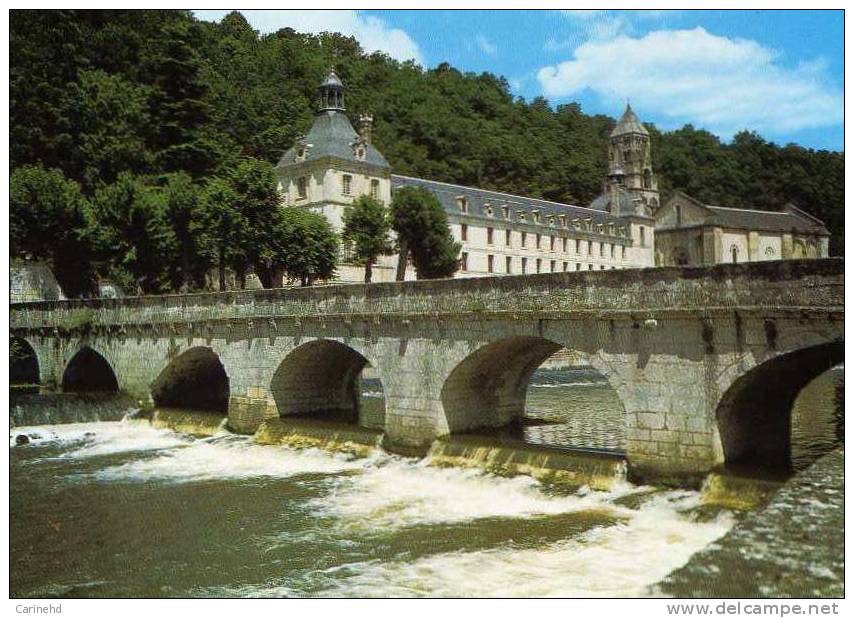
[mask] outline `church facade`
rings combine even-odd
[[[674,198],[661,208],[657,181],[653,169],[649,134],[629,106],[609,137],[609,170],[601,196],[585,207],[393,174],[391,165],[371,142],[372,117],[360,116],[357,132],[346,115],[343,82],[332,71],[318,89],[318,111],[310,131],[283,154],[276,168],[283,206],[311,209],[324,215],[336,231],[341,232],[344,210],[361,195],[369,195],[388,206],[396,189],[413,185],[425,188],[437,197],[447,213],[452,236],[462,245],[458,277],[640,268],[666,264],[663,255],[673,256],[673,247],[656,248],[659,225],[669,233],[669,224],[661,215],[675,208]],[[398,256],[381,256],[373,269],[373,281],[394,281]],[[344,254],[338,268],[339,281],[364,281],[364,267],[349,263]],[[407,268],[407,279],[414,278],[413,268]],[[779,256],[786,255],[781,237]],[[751,230],[744,230],[749,241]]]

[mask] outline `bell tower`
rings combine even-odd
[[[609,169],[606,191],[621,188],[626,190],[631,197],[635,213],[648,216],[654,214],[660,203],[657,180],[653,171],[649,132],[640,122],[628,103],[624,114],[610,134],[608,151]]]

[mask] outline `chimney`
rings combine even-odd
[[[371,115],[363,114],[359,116],[358,129],[359,137],[367,144],[371,143],[373,117]]]

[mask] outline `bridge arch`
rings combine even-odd
[[[40,365],[37,353],[34,347],[26,339],[14,336],[10,338],[10,384],[27,384],[31,385],[40,383]]]
[[[844,343],[841,339],[795,350],[772,357],[755,366],[733,381],[719,401],[716,411],[716,420],[724,464],[746,464],[781,469],[791,469],[791,415],[795,400],[802,389],[824,372],[844,361]]]
[[[186,408],[204,410],[226,414],[228,410],[230,391],[230,380],[219,357],[210,347],[197,346],[188,349],[176,356],[160,373],[151,384],[151,396],[156,407]]]
[[[83,346],[68,362],[63,373],[62,382],[62,392],[117,392],[119,388],[116,374],[113,368],[103,355],[89,346]]]
[[[546,445],[607,448],[621,450],[625,446],[626,417],[621,395],[609,370],[598,357],[565,349],[562,355],[582,363],[545,370],[544,362],[565,347],[556,341],[539,336],[512,336],[483,345],[470,353],[452,369],[442,385],[441,398],[445,427],[440,428],[450,434],[511,425],[515,427],[507,436]],[[588,421],[582,403],[587,396],[594,396],[610,408],[605,414],[608,430],[594,437],[585,425]],[[591,389],[583,395],[575,390],[576,385]]]
[[[331,339],[316,339],[300,345],[289,353],[281,362],[274,373],[270,385],[270,390],[280,416],[297,415],[313,415],[353,423],[363,424],[362,409],[360,402],[360,379],[363,369],[372,365],[363,353],[344,343]]]

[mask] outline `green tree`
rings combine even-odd
[[[436,196],[422,187],[406,186],[395,191],[391,206],[391,219],[392,227],[397,234],[401,259],[398,267],[397,280],[403,280],[405,275],[406,255],[411,255],[418,279],[426,279],[450,277],[459,269],[459,253],[462,246],[453,240],[448,223],[447,214]]]
[[[10,178],[10,256],[31,258],[47,261],[64,292],[71,297],[91,293],[95,274],[91,266],[92,249],[83,234],[86,224],[85,214],[87,202],[78,184],[65,178],[59,170],[47,170],[39,166],[23,166],[12,171]]]
[[[390,238],[391,227],[384,204],[369,196],[363,195],[356,199],[354,203],[346,208],[343,215],[343,227],[341,238],[352,252],[352,258],[359,264],[365,266],[365,283],[370,283],[372,279],[372,266],[380,255],[390,255],[393,251],[393,245]]]
[[[245,264],[245,256],[238,240],[246,225],[239,207],[239,196],[226,179],[212,178],[207,184],[201,194],[190,223],[190,233],[194,237],[200,256],[210,265],[217,269],[220,290],[224,290],[226,286],[226,268],[232,268],[236,271]]]
[[[99,258],[99,272],[105,274],[132,293],[164,293],[172,290],[172,277],[178,257],[178,245],[175,233],[168,219],[166,194],[158,187],[148,183],[148,179],[125,172],[119,175],[115,183],[103,187],[96,192],[89,210],[87,236],[91,241]]]
[[[178,289],[185,292],[191,289],[202,287],[208,262],[201,254],[197,235],[192,226],[194,219],[201,208],[202,190],[187,173],[177,173],[166,176],[161,189],[165,203],[167,221],[171,227],[175,237],[179,259],[171,276],[173,289]]]
[[[323,215],[298,208],[283,208],[278,213],[275,228],[276,245],[271,253],[271,261],[274,267],[280,267],[289,278],[298,280],[303,287],[311,285],[317,280],[331,279],[334,275],[338,251],[338,240],[328,221]]]

